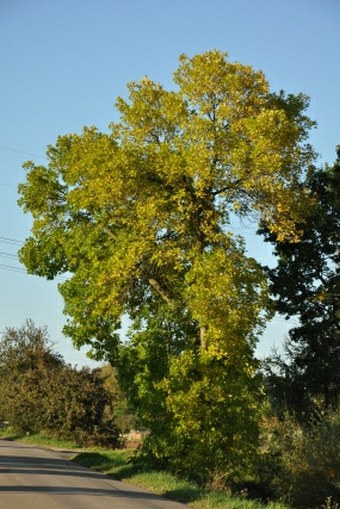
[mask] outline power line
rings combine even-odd
[[[45,279],[47,282],[51,283],[56,281],[57,283],[60,282],[66,281],[69,279],[68,278],[61,275],[58,275],[53,278],[55,279],[47,279],[43,277],[45,276],[40,276],[36,274],[32,274],[28,273],[25,269],[21,267],[17,267],[10,265],[4,264],[0,264],[0,270],[4,270],[6,271],[19,273],[28,276],[33,276]]]
[[[0,186],[11,188],[17,189],[17,186],[15,185],[6,183],[0,182]]]
[[[13,272],[17,272],[25,274],[27,274],[26,270],[24,268],[18,267],[13,266],[4,264],[0,264],[0,268],[1,270],[5,270]]]
[[[18,256],[15,254],[3,252],[0,252],[0,257],[8,258],[13,259],[14,259],[18,260]]]
[[[24,244],[24,242],[20,240],[12,238],[0,236],[0,243],[8,244],[14,246],[20,246]],[[28,273],[25,269],[21,267],[16,267],[4,264],[0,264],[0,269],[10,271],[23,273],[27,275],[33,275]],[[18,260],[18,256],[15,254],[4,252],[0,252],[0,257],[4,257],[13,260]],[[61,281],[65,281],[69,278],[61,275],[57,275],[54,279]],[[39,277],[41,276],[36,276]]]
[[[37,154],[24,151],[17,149],[12,148],[0,145],[0,149],[16,153],[18,153],[30,156],[41,158],[47,160],[46,156],[44,156]]]
[[[0,243],[6,243],[10,244],[23,245],[24,243],[24,242],[20,240],[7,237],[0,236]]]

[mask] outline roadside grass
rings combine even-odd
[[[77,443],[73,441],[62,440],[56,439],[46,436],[42,434],[33,434],[31,435],[27,435],[20,438],[21,442],[34,445],[38,445],[52,447],[56,448],[73,449],[82,449],[82,446]]]
[[[225,491],[219,491],[211,490],[200,487],[194,483],[177,477],[166,471],[156,471],[146,467],[142,463],[133,462],[134,449],[111,450],[96,448],[87,448],[80,451],[81,447],[74,442],[53,439],[43,434],[19,435],[8,429],[0,431],[0,438],[35,445],[49,447],[57,449],[67,449],[71,451],[75,449],[79,451],[71,457],[72,461],[83,466],[110,476],[114,478],[140,487],[163,496],[169,499],[183,503],[195,509],[288,509],[288,507],[279,503],[270,502],[266,504],[257,500],[250,500],[243,496],[234,496]]]
[[[112,451],[102,450],[81,452],[72,457],[72,461],[115,478],[143,488],[176,501],[189,505],[195,509],[289,509],[285,505],[278,503],[270,502],[267,504],[257,500],[250,500],[243,496],[234,496],[225,491],[217,491],[206,489],[186,480],[180,479],[168,472],[162,471],[156,471],[146,468],[142,465],[131,461],[133,456],[134,451],[130,449],[126,450],[116,450]]]
[[[0,431],[0,438],[5,440],[16,441],[23,443],[34,445],[52,447],[52,448],[69,449],[82,449],[81,445],[73,441],[55,439],[45,434],[41,433],[33,434],[28,434],[24,435],[16,432],[10,428],[8,428]]]

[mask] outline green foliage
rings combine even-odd
[[[137,427],[137,416],[134,414],[133,409],[128,399],[126,394],[121,388],[119,383],[117,369],[108,364],[106,364],[98,370],[98,377],[102,380],[104,388],[110,396],[110,405],[107,405],[105,409],[105,415],[108,420],[114,416],[115,422],[121,432],[128,432]]]
[[[300,184],[314,157],[313,150],[305,141],[312,123],[304,113],[309,103],[305,97],[271,93],[264,75],[248,66],[229,62],[226,53],[211,51],[191,58],[182,55],[174,79],[176,90],[169,91],[147,78],[128,84],[128,99],[118,98],[116,104],[120,121],[111,124],[109,133],[101,133],[93,127],[84,129],[82,133],[63,136],[46,152],[49,162],[47,168],[28,161],[26,182],[19,186],[20,206],[33,216],[32,235],[20,251],[20,258],[30,273],[50,278],[66,272],[70,277],[59,286],[69,319],[65,331],[77,346],[90,344],[95,358],[103,358],[118,366],[118,375],[143,425],[152,430],[149,442],[153,456],[180,469],[179,458],[187,457],[186,470],[199,469],[201,455],[207,458],[207,468],[197,474],[206,479],[216,468],[234,469],[245,461],[256,441],[256,406],[260,387],[253,355],[256,339],[270,313],[268,294],[261,266],[247,256],[242,241],[234,239],[229,230],[231,213],[259,219],[280,239],[297,240],[301,232],[296,226],[310,200]],[[119,345],[120,321],[126,314],[132,323],[128,344]]]
[[[299,243],[292,244],[280,241],[273,235],[267,233],[267,240],[275,243],[276,253],[279,257],[278,266],[269,272],[272,282],[272,291],[277,301],[277,310],[288,317],[297,315],[300,323],[290,331],[285,347],[286,359],[276,355],[269,363],[271,370],[271,392],[282,401],[287,410],[296,412],[303,418],[308,417],[313,409],[313,399],[322,397],[326,405],[334,408],[338,405],[340,393],[340,256],[339,248],[340,236],[340,151],[338,147],[338,157],[334,166],[312,172],[306,184],[314,200],[314,206],[308,210],[304,231]]]
[[[237,359],[235,365],[227,354],[224,358],[217,358],[209,352],[201,351],[195,353],[187,351],[179,357],[172,359],[168,377],[160,383],[166,395],[165,399],[167,411],[170,413],[172,426],[167,438],[163,437],[163,442],[167,439],[167,451],[171,468],[175,471],[187,474],[197,480],[210,483],[217,474],[223,473],[227,483],[237,479],[251,468],[257,442],[257,431],[259,395],[259,382],[255,374],[255,362],[252,367],[248,358]]]
[[[87,369],[77,370],[65,364],[61,357],[53,352],[50,346],[46,329],[36,328],[32,321],[27,321],[25,325],[19,329],[9,328],[4,331],[0,343],[0,415],[17,431],[26,433],[45,432],[54,437],[74,440],[78,443],[87,445],[91,444],[114,445],[118,444],[118,432],[112,413],[105,417],[104,411],[111,403],[111,398],[96,373]]]
[[[277,420],[277,418],[267,421],[263,429],[263,445],[261,459],[258,466],[259,474],[264,482],[270,485],[276,497],[280,498],[293,507],[304,509],[321,508],[326,502],[327,498],[331,497],[334,503],[340,501],[340,409],[334,412],[330,412],[320,416],[318,421],[306,428],[302,428],[297,422],[289,418],[282,421]]]
[[[192,507],[198,509],[273,509],[288,509],[282,504],[270,502],[265,504],[257,500],[249,500],[244,492],[242,496],[234,496],[227,490],[215,490],[203,488],[194,483],[164,471],[150,469],[147,465],[135,461],[131,462],[131,451],[102,451],[98,452],[85,452],[77,454],[73,459],[75,462],[103,473],[107,473],[117,479],[124,480],[156,493],[163,495],[168,499],[188,504]]]
[[[45,416],[45,429],[59,438],[76,440],[83,445],[89,446],[93,445],[114,446],[118,444],[118,430],[114,420],[113,412],[105,414],[108,406],[112,409],[110,396],[104,387],[97,373],[86,368],[77,371],[69,366],[65,366],[52,374],[50,381],[48,399],[48,406]]]
[[[62,365],[62,358],[53,352],[48,340],[47,330],[35,327],[32,321],[27,321],[20,329],[8,328],[3,333],[0,344],[0,410],[3,420],[8,421],[20,431],[34,432],[40,429],[46,410],[48,381],[51,373]]]

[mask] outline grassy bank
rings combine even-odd
[[[134,453],[133,449],[116,450],[84,449],[72,456],[72,461],[89,468],[111,476],[115,478],[143,488],[171,499],[186,504],[195,509],[287,509],[287,506],[276,503],[265,504],[255,500],[249,500],[241,496],[237,497],[224,492],[204,489],[191,482],[176,477],[168,472],[151,470],[146,468],[141,464],[132,463],[131,459]],[[72,450],[79,449],[79,444],[73,442],[56,440],[40,434],[22,436],[8,430],[0,432],[0,438],[17,441],[34,445]]]
[[[135,464],[130,461],[133,455],[133,450],[99,451],[86,451],[78,453],[72,459],[77,463],[115,478],[133,484],[169,498],[189,505],[196,509],[287,509],[287,507],[277,503],[270,503],[267,505],[255,500],[249,500],[245,497],[236,497],[224,492],[204,489],[191,482],[178,478],[168,472],[156,471],[147,469],[141,464]]]

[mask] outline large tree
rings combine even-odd
[[[257,336],[264,324],[268,307],[265,278],[257,262],[247,256],[242,240],[234,238],[228,229],[231,214],[261,218],[277,238],[297,240],[299,232],[295,225],[299,222],[309,197],[301,191],[300,183],[315,157],[311,148],[305,141],[312,123],[304,113],[308,103],[306,97],[271,93],[264,75],[248,66],[229,62],[225,53],[213,51],[189,58],[183,54],[174,77],[176,89],[169,91],[147,78],[128,84],[128,100],[118,98],[116,105],[121,121],[111,124],[109,133],[100,133],[92,126],[81,133],[59,137],[55,146],[48,149],[48,167],[26,163],[27,181],[19,187],[22,208],[34,216],[32,234],[19,254],[29,272],[50,278],[68,272],[68,280],[59,286],[69,319],[65,329],[76,345],[89,344],[96,353],[116,363],[119,350],[124,360],[122,371],[129,376],[133,395],[149,425],[166,416],[168,424],[163,423],[180,455],[191,441],[190,424],[196,420],[195,443],[208,444],[215,430],[222,427],[227,435],[217,454],[219,439],[211,447],[211,458],[232,457],[231,450],[246,448],[248,430],[255,418],[256,404],[250,404],[249,394],[256,394],[254,348]],[[128,315],[133,323],[130,344],[120,351],[118,333],[122,315]],[[238,416],[241,424],[237,430],[226,425]],[[189,398],[193,405],[187,405],[185,395]],[[228,420],[222,417],[229,411]]]
[[[340,253],[340,147],[337,147],[337,159],[334,166],[316,170],[307,178],[306,185],[314,199],[313,206],[307,211],[303,234],[299,242],[294,244],[287,241],[280,241],[275,234],[266,233],[266,239],[274,243],[278,262],[277,267],[270,271],[272,293],[276,300],[277,311],[287,317],[295,316],[299,320],[299,324],[291,329],[285,346],[286,356],[275,356],[270,361],[272,383],[277,385],[275,392],[287,402],[288,408],[300,414],[307,413],[313,398],[322,397],[326,406],[335,406],[339,403],[340,387]]]

